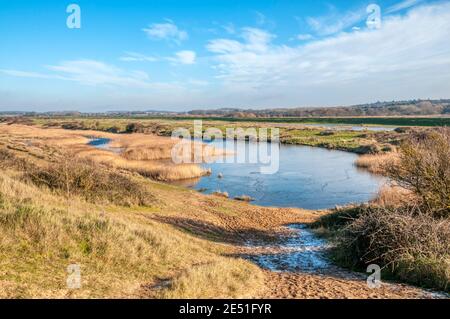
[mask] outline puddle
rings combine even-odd
[[[291,233],[278,245],[264,247],[265,252],[255,256],[249,256],[250,259],[261,267],[276,272],[319,272],[333,267],[331,263],[326,256],[326,250],[330,248],[326,241],[319,238],[303,224],[295,224],[286,226]]]
[[[112,147],[109,145],[112,140],[108,138],[102,138],[90,137],[89,136],[90,140],[88,143],[88,145],[95,147],[95,148],[110,151],[116,153],[120,153],[124,150],[121,148],[116,148]]]

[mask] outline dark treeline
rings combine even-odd
[[[153,110],[141,111],[118,111],[96,112],[62,111],[36,112],[8,111],[0,111],[0,116],[57,117],[165,117],[192,116],[246,118],[265,118],[288,117],[350,117],[391,116],[414,116],[437,115],[450,115],[450,99],[442,99],[440,100],[416,100],[402,101],[380,102],[350,106],[324,107],[273,108],[269,109],[222,108],[218,109],[213,108],[179,112],[171,111],[157,111]]]
[[[439,115],[450,114],[450,99],[444,100],[420,100],[381,102],[351,106],[339,107],[315,107],[293,108],[279,108],[259,110],[247,109],[230,108],[211,110],[194,110],[187,113],[191,115],[230,117],[245,117],[249,118],[256,117],[308,117],[361,116],[398,116]]]

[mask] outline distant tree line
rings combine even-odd
[[[450,115],[450,99],[443,99],[439,100],[414,100],[402,101],[380,102],[350,106],[324,107],[273,108],[269,109],[261,109],[229,108],[193,110],[188,112],[162,111],[149,110],[145,111],[119,111],[97,112],[84,113],[76,111],[42,112],[0,111],[0,116],[4,116],[47,117],[109,117],[113,118],[136,117],[169,117],[184,116],[188,115],[193,116],[201,116],[247,118],[291,117],[340,117],[369,116],[410,116],[433,115]]]
[[[266,117],[306,117],[367,116],[396,116],[442,115],[446,114],[450,115],[450,99],[444,100],[417,100],[403,101],[381,102],[351,106],[325,107],[278,108],[258,110],[250,109],[227,108],[212,110],[195,110],[188,112],[189,115],[214,116],[243,118]]]

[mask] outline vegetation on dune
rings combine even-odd
[[[262,285],[262,276],[258,268],[247,262],[234,258],[221,256],[227,249],[187,235],[163,224],[154,222],[151,218],[139,218],[139,214],[151,215],[142,210],[138,215],[119,210],[121,214],[116,214],[107,207],[90,206],[72,199],[67,207],[59,204],[59,198],[35,186],[11,178],[1,173],[0,178],[0,283],[0,298],[19,298],[42,297],[50,298],[122,297],[166,297],[170,298],[192,296],[207,298],[222,297],[249,297],[256,294]],[[66,285],[67,267],[73,263],[81,266],[81,289],[69,289]],[[160,277],[175,282],[168,287],[159,287]],[[184,278],[195,278],[195,285],[180,285]],[[217,285],[210,281],[213,275]]]
[[[333,252],[334,257],[338,263],[352,268],[363,269],[370,264],[377,264],[383,267],[385,274],[419,285],[450,291],[450,167],[449,163],[450,153],[450,130],[443,129],[438,132],[432,132],[422,135],[416,136],[400,147],[397,161],[384,166],[384,174],[390,176],[399,191],[382,190],[378,199],[368,206],[340,209],[328,216],[323,217],[313,225],[333,237],[337,245]]]
[[[25,177],[30,179],[35,185],[47,187],[69,198],[73,196],[81,196],[92,202],[108,202],[126,206],[139,205],[151,205],[152,201],[152,195],[139,183],[134,180],[132,176],[106,168],[89,159],[78,159],[71,157],[65,156],[56,163],[51,163],[44,167],[36,167],[26,172]]]
[[[13,298],[120,298],[133,297],[152,298],[156,297],[169,298],[191,297],[196,298],[246,298],[258,296],[264,287],[264,274],[257,266],[238,257],[237,248],[231,244],[239,242],[244,234],[271,235],[271,229],[287,221],[294,222],[309,213],[300,214],[294,211],[254,207],[234,201],[202,195],[192,191],[160,183],[93,161],[64,155],[67,142],[75,152],[73,141],[86,141],[70,134],[61,139],[64,131],[25,130],[10,126],[4,135],[0,129],[0,297]],[[81,289],[69,289],[66,284],[68,274],[67,267],[73,264],[81,265]]]
[[[177,298],[189,296],[206,298],[225,297],[252,297],[261,289],[263,282],[262,274],[256,266],[237,258],[221,256],[227,252],[231,254],[231,248],[199,239],[153,219],[155,209],[162,215],[161,207],[141,207],[135,212],[126,208],[98,205],[116,193],[113,188],[109,194],[103,190],[104,186],[116,187],[112,184],[91,185],[87,188],[83,183],[85,176],[92,177],[89,165],[87,176],[75,164],[60,172],[42,167],[41,180],[23,178],[17,166],[1,159],[2,167],[9,167],[0,174],[0,292],[0,296],[9,298],[50,297],[155,297]],[[67,267],[71,264],[80,264],[82,273],[82,288],[74,291],[66,287]],[[128,192],[146,193],[153,186],[144,180],[137,179],[132,186],[140,189],[121,189],[125,194],[117,194],[123,201],[120,205],[129,203]],[[65,197],[64,185],[70,183],[70,193],[84,196],[88,190],[95,196],[96,206],[79,200],[77,196]],[[171,285],[159,286],[161,278],[167,278]],[[98,163],[88,163],[97,169],[102,170]],[[95,177],[108,178],[103,171]],[[119,204],[118,198],[114,198],[114,203]],[[177,207],[180,214],[182,209]]]

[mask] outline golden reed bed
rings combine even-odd
[[[178,141],[166,137],[144,134],[116,134],[96,131],[80,130],[46,129],[31,126],[19,125],[0,125],[0,135],[8,142],[14,142],[9,146],[19,148],[23,145],[30,146],[40,146],[41,151],[44,147],[60,149],[70,152],[76,157],[87,158],[115,168],[133,171],[150,178],[161,181],[172,181],[199,177],[210,173],[196,164],[174,164],[171,160],[173,147]],[[199,146],[203,158],[221,155],[222,151],[200,143],[191,143],[192,149]],[[94,138],[106,138],[111,140],[110,144],[111,150],[96,148],[88,144]],[[113,152],[114,148],[121,152]],[[45,156],[45,152],[40,156]]]

